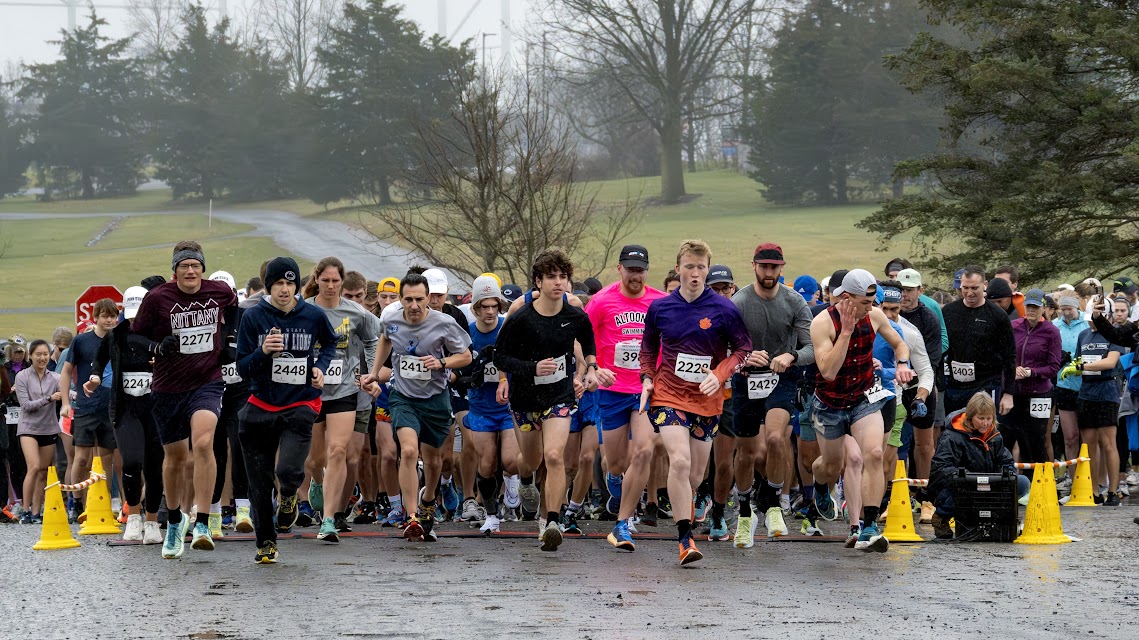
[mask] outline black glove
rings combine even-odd
[[[167,356],[180,352],[179,339],[177,336],[171,335],[165,337],[156,347],[155,353],[160,356]]]
[[[470,388],[474,389],[481,388],[485,382],[485,367],[475,368],[475,371],[469,376],[470,384]]]
[[[925,402],[919,398],[915,398],[910,405],[910,413],[912,418],[923,418],[927,416],[928,408]]]

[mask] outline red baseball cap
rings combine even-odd
[[[762,264],[785,265],[782,249],[779,245],[772,243],[763,243],[756,248],[753,260],[755,263]]]

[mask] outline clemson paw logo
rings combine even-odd
[[[712,323],[709,318],[705,317],[700,320],[699,323],[700,328],[706,330],[712,327]]]

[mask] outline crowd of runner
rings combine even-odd
[[[1014,471],[1013,463],[1076,458],[1083,443],[1090,449],[1096,502],[1113,507],[1139,482],[1139,365],[1129,355],[1139,341],[1139,286],[1127,278],[1020,291],[1016,267],[962,267],[948,291],[926,291],[927,279],[905,259],[892,259],[880,277],[859,268],[785,282],[783,250],[770,242],[757,246],[748,277],[737,280],[703,240],[685,240],[654,277],[644,246],[623,247],[612,284],[576,279],[571,258],[556,248],[539,253],[522,287],[482,273],[465,296],[455,296],[445,271],[415,266],[374,283],[330,256],[305,275],[291,257],[274,257],[241,287],[228,271],[208,273],[204,249],[192,240],[175,245],[168,276],[156,275],[126,289],[121,305],[101,299],[86,326],[57,329],[49,340],[12,336],[5,345],[0,398],[8,427],[0,442],[0,522],[41,523],[48,467],[55,466],[64,482],[86,481],[98,455],[113,489],[125,540],[160,545],[164,559],[212,549],[227,528],[257,537],[256,562],[277,562],[277,535],[313,526],[320,541],[334,543],[355,526],[396,527],[410,540],[435,541],[439,522],[466,522],[491,537],[510,521],[535,521],[542,550],[553,552],[588,519],[612,522],[609,544],[633,552],[638,532],[674,522],[681,565],[702,559],[697,539],[752,547],[757,535],[787,536],[795,520],[802,536],[843,535],[849,548],[885,552],[890,543],[880,530],[896,460],[906,461],[909,477],[930,481],[913,496],[915,516],[940,538],[953,538],[950,480],[958,471]],[[68,492],[68,519],[84,522],[84,493]],[[1073,473],[1059,470],[1060,496],[1070,491]],[[1030,471],[1019,479],[1022,502],[1027,500]]]

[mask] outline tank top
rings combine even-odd
[[[816,389],[816,397],[826,406],[835,409],[848,409],[854,407],[866,396],[862,395],[874,385],[873,346],[876,333],[868,315],[857,324],[850,340],[846,356],[834,381],[826,381],[821,373],[817,376]],[[841,320],[838,310],[833,306],[826,310],[835,327],[836,335],[841,332]]]

